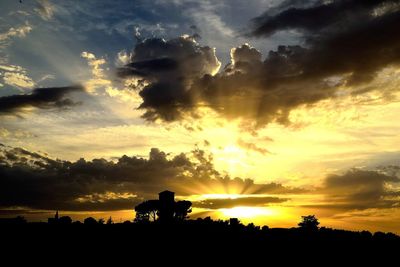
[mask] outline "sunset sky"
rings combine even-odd
[[[29,220],[45,220],[56,210],[79,221],[89,215],[121,221],[134,218],[134,206],[146,199],[157,198],[159,192],[167,189],[175,192],[178,199],[189,199],[193,204],[192,218],[210,216],[215,219],[239,218],[242,222],[275,227],[295,227],[302,215],[315,214],[324,226],[344,229],[400,232],[400,0],[376,0],[123,0],[109,1],[1,0],[0,5],[0,217],[23,215]]]

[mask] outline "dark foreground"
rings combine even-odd
[[[35,223],[0,225],[0,229],[3,257],[16,252],[32,259],[40,255],[39,260],[51,256],[58,255],[66,260],[74,258],[97,259],[107,257],[116,260],[128,260],[132,263],[136,261],[145,260],[149,263],[163,260],[173,262],[178,265],[188,260],[201,263],[206,259],[218,260],[233,263],[237,260],[250,262],[267,261],[291,262],[298,261],[299,265],[308,261],[315,262],[321,258],[323,262],[327,264],[353,261],[367,263],[371,261],[390,262],[398,262],[397,256],[400,251],[400,237],[394,234],[378,232],[374,234],[365,231],[357,232],[321,228],[317,230],[310,230],[297,228],[287,229],[276,229],[261,228],[253,226],[232,225],[222,222],[198,220],[165,225],[156,223],[142,224],[127,223],[121,224],[98,224],[94,225],[76,224],[62,225],[42,223]]]

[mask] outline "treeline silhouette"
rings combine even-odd
[[[270,228],[266,226],[261,227],[252,223],[245,225],[235,218],[228,220],[214,220],[209,217],[176,221],[167,224],[159,220],[143,222],[127,221],[119,223],[113,222],[111,217],[107,220],[101,219],[97,220],[92,217],[86,218],[83,222],[77,221],[72,222],[67,216],[60,217],[58,221],[50,223],[42,222],[27,222],[21,217],[2,222],[0,226],[0,234],[2,238],[2,242],[19,251],[30,250],[40,247],[42,251],[71,250],[78,254],[84,251],[113,254],[117,253],[146,253],[150,250],[156,253],[160,251],[172,253],[176,250],[180,253],[196,253],[202,250],[206,250],[212,253],[227,251],[248,255],[254,253],[268,253],[272,256],[294,253],[307,253],[339,257],[354,257],[358,251],[376,256],[381,252],[388,253],[391,249],[400,249],[400,237],[392,233],[361,231],[354,231],[340,230],[318,226],[318,220],[312,215],[302,217],[298,227],[288,228]]]
[[[358,250],[377,257],[383,250],[386,255],[392,250],[400,248],[400,237],[393,233],[339,230],[320,226],[319,220],[313,215],[301,216],[297,227],[289,228],[270,228],[266,226],[261,227],[252,223],[244,225],[236,217],[228,220],[214,220],[210,217],[194,219],[189,219],[188,215],[192,209],[189,201],[182,202],[174,201],[172,192],[161,193],[158,201],[146,201],[136,206],[136,219],[115,223],[110,216],[107,220],[88,217],[82,222],[73,220],[68,216],[59,216],[58,212],[46,222],[28,222],[22,217],[0,219],[0,233],[3,244],[7,244],[7,248],[22,251],[37,249],[50,252],[55,250],[70,251],[76,253],[91,252],[112,254],[119,253],[147,253],[151,250],[155,253],[167,253],[178,257],[182,257],[206,251],[210,255],[230,251],[231,256],[242,254],[249,255],[256,253],[268,253],[269,257],[275,257],[296,254],[306,255],[311,254],[340,257],[356,257]]]
[[[86,231],[89,233],[93,231],[101,231],[126,230],[128,234],[132,232],[140,235],[144,233],[150,236],[155,232],[159,233],[164,230],[182,232],[195,230],[192,235],[203,231],[223,235],[227,234],[238,237],[254,238],[255,241],[267,240],[282,241],[286,239],[308,241],[312,240],[341,241],[341,240],[370,242],[379,241],[389,241],[400,242],[400,236],[390,232],[384,232],[378,231],[374,233],[365,230],[359,231],[342,230],[325,227],[319,227],[319,222],[315,215],[302,216],[297,228],[270,228],[266,225],[262,226],[258,226],[253,223],[245,225],[240,222],[237,218],[231,218],[228,220],[214,220],[210,217],[182,220],[166,224],[159,220],[153,221],[134,221],[127,220],[123,222],[116,222],[110,217],[106,220],[102,218],[98,219],[91,217],[87,217],[82,221],[74,221],[68,216],[62,216],[57,219],[46,222],[28,222],[24,217],[20,216],[13,218],[0,218],[0,228],[2,232],[17,230],[28,234],[31,231],[58,231],[62,234],[62,231]]]

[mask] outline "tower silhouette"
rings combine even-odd
[[[160,192],[159,195],[159,220],[164,223],[165,223],[173,221],[174,213],[174,208],[175,202],[174,197],[175,193],[167,190],[166,191]]]

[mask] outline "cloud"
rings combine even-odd
[[[103,58],[98,58],[92,53],[85,51],[81,53],[81,57],[86,59],[91,70],[92,76],[91,78],[84,82],[84,86],[87,92],[94,95],[100,95],[105,94],[111,97],[117,98],[125,102],[136,102],[137,97],[137,92],[130,90],[130,86],[137,83],[137,81],[133,79],[129,79],[125,81],[124,86],[124,90],[114,86],[113,81],[108,77],[107,73],[108,67],[106,67],[107,61]],[[128,61],[128,58],[124,59]],[[121,52],[117,54],[120,55]],[[128,55],[125,56],[128,57]]]
[[[18,88],[31,89],[36,85],[35,81],[30,78],[27,73],[27,70],[21,66],[5,64],[0,64],[0,76],[2,76],[2,79],[4,83]]]
[[[48,0],[37,0],[37,8],[34,9],[39,15],[43,20],[49,20],[53,17],[55,9],[54,5]]]
[[[4,33],[0,33],[0,44],[1,44],[7,41],[13,37],[17,37],[22,38],[26,36],[32,29],[32,28],[27,22],[25,25],[15,28],[16,27],[11,27],[8,31]]]
[[[272,11],[268,11],[253,20],[255,28],[253,29],[252,34],[258,36],[270,36],[278,31],[293,29],[302,30],[312,33],[318,32],[330,27],[342,27],[344,22],[348,26],[360,19],[365,19],[370,20],[372,16],[376,16],[380,10],[388,12],[393,10],[398,12],[398,0],[392,0],[369,1],[355,0],[351,0],[317,1],[301,1],[292,0],[284,2]],[[309,5],[304,6],[305,2]],[[346,29],[341,30],[346,31]]]
[[[232,48],[230,53],[231,57],[231,63],[225,69],[226,72],[238,71],[246,73],[251,72],[261,67],[262,63],[262,54],[256,49],[248,44],[244,44],[241,46],[236,48]]]
[[[259,206],[266,206],[270,204],[274,204],[286,202],[288,199],[284,198],[274,197],[263,197],[257,196],[259,197],[249,197],[229,198],[207,199],[193,202],[193,206],[195,207],[211,209],[233,208],[239,206],[252,206],[250,207]]]
[[[50,80],[54,80],[56,77],[54,75],[50,74],[46,74],[44,75],[39,79],[35,82],[38,83],[40,83],[44,81]]]
[[[35,82],[29,77],[24,73],[6,72],[5,72],[3,77],[3,81],[7,84],[13,86],[23,88],[32,88],[35,86]]]
[[[13,130],[11,131],[5,128],[0,127],[0,136],[3,140],[7,140],[13,139],[17,140],[29,138],[34,136],[30,133],[31,132],[20,130]]]
[[[143,100],[139,108],[147,110],[143,117],[148,120],[162,119],[166,121],[171,121],[181,119],[186,115],[196,116],[196,111],[203,106],[213,109],[225,118],[241,118],[253,120],[262,126],[274,120],[283,123],[287,123],[290,110],[303,104],[310,104],[333,95],[334,88],[322,87],[320,83],[310,84],[305,81],[297,80],[292,77],[299,71],[296,66],[296,60],[301,57],[304,49],[297,47],[280,47],[277,52],[271,52],[266,61],[262,62],[260,52],[246,44],[231,50],[232,62],[226,66],[223,72],[215,75],[215,71],[218,70],[219,62],[210,48],[204,48],[207,53],[188,51],[183,45],[179,46],[173,45],[173,49],[166,48],[168,43],[160,39],[153,39],[135,48],[135,54],[141,55],[146,54],[146,61],[142,62],[134,60],[119,72],[121,76],[131,75],[140,77],[148,84],[139,93]],[[186,42],[192,50],[201,49],[193,40],[180,38],[179,42]],[[169,50],[166,57],[164,50]],[[171,43],[178,42],[174,38]]]
[[[88,92],[95,94],[98,90],[98,89],[106,87],[111,87],[112,83],[111,81],[107,79],[106,74],[105,76],[103,65],[106,64],[106,60],[103,58],[96,58],[96,56],[92,53],[85,51],[81,53],[81,57],[86,59],[88,62],[88,64],[91,69],[92,74],[92,78],[85,82],[85,88],[86,88]]]
[[[130,63],[131,58],[131,54],[125,51],[125,50],[121,50],[123,51],[118,52],[115,60],[115,65],[118,67],[122,67],[127,64]]]
[[[8,59],[8,55],[4,53],[4,51],[3,50],[11,45],[14,38],[23,38],[33,29],[31,25],[27,22],[25,22],[25,25],[22,25],[17,27],[13,27],[9,28],[6,32],[0,33],[0,54],[1,52],[0,64],[2,64],[6,63]]]
[[[84,91],[83,87],[79,86],[70,86],[66,87],[42,88],[35,88],[31,93],[27,94],[15,95],[0,97],[0,114],[9,114],[20,111],[24,108],[39,108],[43,109],[54,108],[60,108],[74,105],[78,104],[69,99],[64,97],[69,93],[74,92]]]
[[[104,71],[102,68],[102,64],[103,66],[106,62],[105,59],[102,58],[98,59],[93,53],[87,52],[86,53],[85,51],[81,53],[81,57],[86,59],[88,60],[88,64],[91,68],[92,66],[92,72],[93,76],[97,78],[101,78],[104,77]]]
[[[400,191],[398,186],[400,182],[400,179],[392,172],[384,172],[381,170],[370,170],[352,169],[341,175],[328,175],[325,179],[322,188],[318,189],[317,192],[325,195],[325,203],[318,205],[307,205],[308,207],[323,208],[327,208],[339,210],[362,210],[376,208],[382,209],[387,208],[394,208],[399,206],[400,202]],[[386,170],[391,169],[392,171],[393,167],[383,168]]]
[[[214,49],[206,46],[201,46],[191,37],[186,36],[166,41],[158,38],[147,39],[137,45],[136,46],[131,57],[131,62],[119,70],[119,75],[123,77],[130,76],[140,77],[148,83],[139,93],[143,100],[139,108],[147,110],[142,116],[148,120],[162,119],[168,121],[180,119],[184,112],[192,110],[195,103],[195,96],[188,91],[193,81],[207,74],[211,75],[215,74],[219,69],[221,64],[216,57]]]
[[[211,38],[222,39],[224,42],[235,36],[235,32],[228,23],[224,21],[221,15],[218,11],[219,7],[224,6],[224,3],[218,2],[205,1],[201,1],[193,7],[186,10],[188,16],[193,19],[196,24],[201,26],[204,30],[204,34],[210,35],[206,37]]]
[[[13,65],[0,65],[0,69],[4,71],[13,72],[21,72],[26,71],[21,66]]]
[[[374,77],[376,72],[387,66],[400,63],[400,40],[399,36],[400,30],[396,26],[400,21],[400,7],[398,1],[385,0],[379,1],[366,1],[354,0],[348,1],[338,0],[325,3],[321,3],[305,8],[290,7],[273,16],[269,16],[268,12],[254,20],[255,26],[251,35],[268,37],[278,31],[296,29],[303,32],[307,47],[303,52],[300,59],[296,62],[301,73],[298,77],[318,79],[335,75],[351,74],[347,81],[350,85],[371,81]]]
[[[390,199],[391,196],[400,196],[400,191],[391,191],[386,188],[386,184],[393,183],[398,184],[400,181],[399,177],[391,176],[375,171],[352,170],[342,175],[332,175],[327,177],[325,181],[325,190],[329,197],[340,205],[349,206],[347,207],[355,209],[377,208],[381,207],[385,208],[392,207],[399,204],[399,199]]]
[[[19,207],[33,209],[88,210],[111,210],[132,209],[135,204],[146,199],[151,199],[159,192],[166,189],[175,191],[178,196],[185,196],[215,192],[224,192],[228,190],[248,194],[282,194],[298,192],[305,192],[301,189],[288,188],[276,183],[256,184],[251,179],[232,178],[224,176],[214,169],[212,160],[204,151],[196,150],[186,154],[180,154],[169,158],[166,153],[154,148],[150,151],[148,159],[137,157],[130,157],[125,155],[113,161],[102,159],[95,159],[88,161],[81,159],[74,162],[61,160],[55,160],[39,153],[31,152],[24,149],[0,146],[0,209],[8,209],[12,207]],[[277,203],[281,201],[273,197],[254,199],[248,197],[247,202],[271,202]],[[244,205],[245,200],[237,201]]]
[[[263,155],[271,154],[271,153],[268,149],[261,147],[257,146],[257,144],[249,142],[244,141],[244,140],[239,138],[237,141],[237,144],[241,147],[247,150],[251,150],[259,153]]]
[[[272,122],[288,125],[291,111],[302,106],[310,106],[323,100],[339,98],[343,96],[365,95],[372,91],[384,94],[386,89],[368,83],[374,80],[379,72],[385,68],[396,66],[400,61],[400,30],[397,26],[400,22],[400,9],[395,1],[353,1],[315,1],[300,5],[298,1],[289,1],[255,19],[249,35],[253,37],[267,37],[279,31],[296,30],[301,32],[301,41],[305,45],[281,45],[267,54],[264,59],[258,50],[248,44],[244,44],[231,50],[231,62],[218,74],[219,65],[213,49],[201,46],[191,38],[181,38],[165,40],[155,38],[145,40],[135,47],[131,61],[120,72],[121,76],[131,75],[143,79],[147,86],[137,89],[143,101],[140,108],[145,110],[144,118],[150,121],[161,119],[167,121],[179,120],[186,116],[197,117],[199,109],[210,108],[226,119],[240,119],[253,125],[262,127]]]

